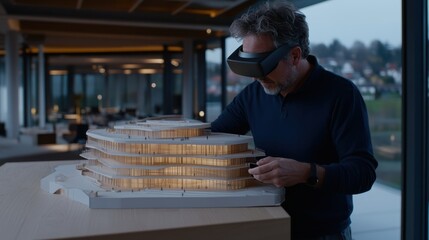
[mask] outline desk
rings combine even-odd
[[[30,128],[28,129],[21,129],[19,139],[20,137],[20,142],[27,144],[33,145],[54,144],[56,143],[56,134],[53,132],[47,130],[34,128]]]
[[[50,194],[40,189],[40,179],[51,173],[55,166],[74,163],[73,161],[56,161],[54,162],[39,162],[7,163],[0,167],[0,239],[44,239],[61,238],[110,239],[202,239],[206,240],[233,239],[290,239],[290,216],[280,207],[228,208],[154,209],[91,209],[80,203],[70,200],[64,196]]]

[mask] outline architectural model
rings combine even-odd
[[[160,119],[149,119],[117,125],[113,128],[89,130],[87,136],[86,150],[80,155],[86,159],[77,165],[58,166],[55,172],[41,180],[42,189],[52,193],[62,193],[75,200],[86,204],[92,208],[160,208],[183,207],[229,207],[252,206],[279,205],[283,200],[283,189],[262,184],[254,179],[248,172],[249,164],[256,161],[257,157],[265,156],[263,152],[249,147],[253,140],[252,136],[220,133],[211,133],[208,129],[211,124],[198,121],[171,117]]]

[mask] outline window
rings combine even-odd
[[[367,106],[374,153],[379,165],[377,169],[377,181],[370,192],[354,196],[355,209],[352,215],[352,230],[354,239],[400,239],[400,212],[401,195],[400,190],[402,182],[401,176],[402,142],[402,78],[401,53],[402,49],[401,32],[401,0],[382,0],[378,1],[364,0],[345,1],[337,0],[331,0],[300,9],[306,15],[309,25],[310,32],[311,54],[318,56],[319,65],[351,80],[359,88]],[[375,216],[380,221],[374,221]],[[364,19],[361,13],[365,13]]]

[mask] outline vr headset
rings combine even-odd
[[[259,53],[247,53],[242,51],[242,44],[228,57],[227,62],[231,70],[235,73],[239,75],[256,78],[263,78],[276,68],[281,58],[283,58],[291,48],[290,46],[284,45],[269,52]]]

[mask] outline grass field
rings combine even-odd
[[[401,96],[390,96],[373,100],[367,100],[366,103],[368,111],[369,121],[375,156],[379,163],[377,170],[377,177],[378,181],[396,188],[400,188],[401,184],[401,163],[402,159],[401,144],[401,124],[402,120],[401,113]]]

